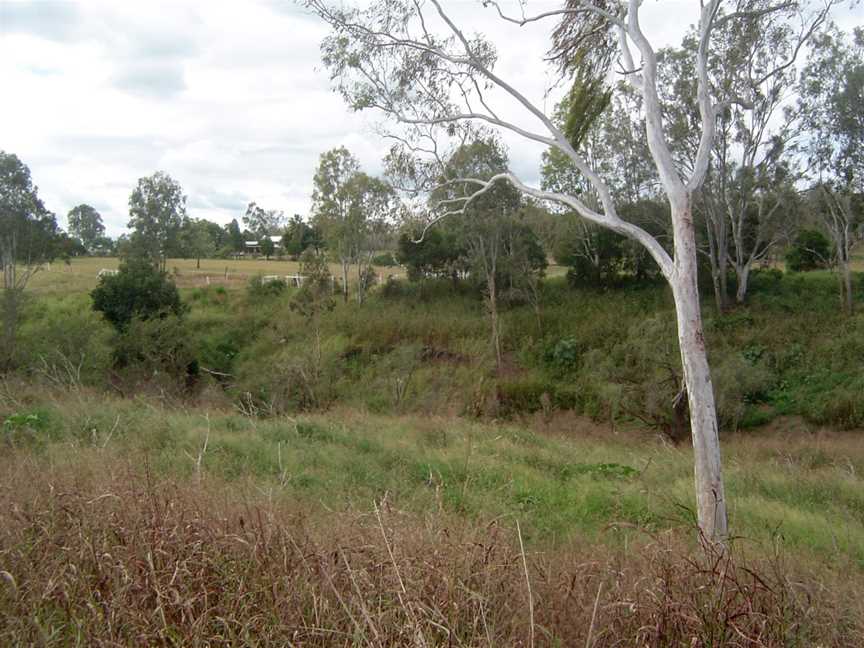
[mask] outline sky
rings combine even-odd
[[[319,59],[319,45],[328,28],[291,0],[176,0],[171,2],[118,0],[0,0],[0,77],[4,91],[0,106],[0,150],[16,154],[28,166],[41,197],[63,226],[69,209],[84,202],[100,211],[110,236],[122,234],[128,220],[128,198],[139,179],[161,169],[179,181],[187,195],[188,215],[222,223],[241,218],[248,202],[306,217],[310,209],[313,174],[321,153],[337,146],[347,146],[368,173],[378,174],[388,145],[374,130],[380,116],[373,112],[352,113],[331,89],[328,74]],[[555,100],[545,92],[556,77],[542,58],[549,45],[550,21],[523,28],[500,22],[476,0],[444,1],[445,7],[467,32],[483,32],[496,46],[500,57],[496,71],[536,104],[550,111]],[[675,45],[697,17],[697,0],[650,0],[644,4],[643,29],[656,47]],[[541,146],[506,135],[512,169],[528,182],[538,183]],[[838,18],[844,28],[864,22],[861,9],[839,11]],[[528,11],[538,13],[559,4],[542,0],[528,0]],[[524,116],[512,105],[503,110],[516,121]],[[515,0],[502,5],[519,11]]]

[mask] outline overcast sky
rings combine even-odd
[[[111,236],[123,232],[128,218],[128,197],[140,177],[163,169],[180,182],[187,194],[189,215],[225,223],[242,215],[248,202],[306,216],[309,210],[313,173],[321,152],[343,144],[358,157],[367,172],[378,174],[387,145],[374,134],[375,113],[352,114],[329,88],[328,75],[320,63],[318,46],[327,29],[290,0],[228,1],[37,0],[26,2],[0,0],[0,77],[4,94],[0,104],[0,149],[16,154],[27,164],[47,206],[65,226],[65,214],[78,203],[89,203],[100,211]],[[549,43],[549,23],[526,29],[502,24],[473,0],[445,1],[445,5],[469,31],[482,31],[494,41],[500,53],[499,73],[543,106],[545,89],[553,77],[541,59]],[[697,0],[657,0],[645,2],[643,25],[656,47],[677,44],[686,27],[696,21]],[[512,168],[529,181],[536,181],[541,150],[533,144],[507,137]],[[859,9],[857,15],[845,10],[839,17],[845,28],[863,20]],[[528,8],[538,12],[558,3],[529,0]]]

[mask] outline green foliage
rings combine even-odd
[[[84,247],[88,250],[93,250],[104,236],[105,230],[101,216],[92,206],[85,204],[80,204],[70,210],[67,216],[69,234],[79,240]]]
[[[185,219],[179,233],[179,247],[178,251],[182,257],[199,259],[213,257],[220,246],[223,236],[223,232],[220,226],[204,219]]]
[[[544,360],[547,366],[551,368],[554,373],[561,375],[573,375],[579,367],[583,349],[579,341],[571,336],[553,341],[547,345],[544,351]]]
[[[245,247],[245,241],[236,218],[231,220],[225,227],[226,232],[225,236],[227,245],[231,252],[243,252]]]
[[[27,448],[39,450],[43,450],[49,442],[59,440],[58,423],[55,411],[45,408],[37,408],[26,411],[13,412],[5,417],[0,428],[0,438],[4,445],[14,448]]]
[[[255,275],[249,281],[247,287],[247,294],[250,300],[256,301],[259,300],[264,300],[279,296],[285,293],[288,287],[286,281],[280,278],[265,280],[262,275]]]
[[[384,253],[376,255],[372,258],[372,265],[380,267],[395,267],[399,265],[399,262],[394,254],[390,253]]]
[[[298,313],[309,322],[317,325],[321,316],[325,313],[333,310],[335,303],[332,296],[333,290],[332,279],[326,259],[323,255],[317,254],[308,249],[301,257],[300,272],[304,277],[304,281],[299,291],[295,294],[290,303],[291,310]]]
[[[283,246],[285,253],[293,257],[297,257],[310,248],[318,253],[324,244],[323,237],[318,227],[308,224],[296,213],[288,223],[282,241]]]
[[[250,202],[243,217],[243,222],[247,230],[258,239],[260,244],[264,246],[264,241],[267,237],[281,233],[285,222],[285,217],[283,212],[278,210],[265,210],[254,202]]]
[[[71,295],[59,298],[39,298],[31,300],[22,313],[18,354],[21,364],[45,375],[53,381],[73,387],[79,382],[87,384],[100,384],[104,382],[106,370],[110,367],[111,359],[110,349],[112,328],[100,315],[91,308],[86,295]]]
[[[55,253],[58,236],[58,229],[54,215],[45,208],[32,181],[29,168],[16,156],[0,150],[0,273],[2,277],[0,303],[0,372],[13,368],[16,351],[16,339],[23,294],[29,280],[43,261],[52,259]]]
[[[185,310],[176,286],[164,271],[157,270],[150,261],[140,259],[130,259],[122,264],[117,274],[102,277],[98,287],[91,292],[94,310],[102,312],[104,316],[118,331],[123,332],[135,318],[144,320],[156,317],[161,317],[169,313],[180,316]]]
[[[143,319],[135,316],[115,341],[115,361],[118,366],[154,379],[158,384],[160,374],[166,376],[172,388],[192,386],[199,371],[192,342],[185,321],[176,315],[170,314],[155,318]]]
[[[787,252],[785,258],[787,269],[794,272],[804,272],[827,268],[832,257],[831,244],[826,236],[817,230],[804,229],[799,232]]]
[[[268,235],[264,237],[262,237],[259,243],[261,252],[267,259],[274,254],[275,249],[275,245]]]
[[[416,281],[429,277],[443,277],[455,273],[465,264],[459,262],[466,254],[465,243],[459,239],[452,228],[434,227],[424,233],[420,228],[401,232],[398,241],[398,261],[407,267],[408,278],[412,281]]]
[[[179,242],[179,235],[183,221],[186,216],[186,198],[179,183],[166,173],[159,171],[150,176],[140,178],[129,199],[130,217],[128,227],[133,230],[126,253],[131,258],[140,258],[159,264],[161,270],[165,270],[166,259],[171,252],[175,252]]]
[[[16,155],[0,151],[0,240],[0,266],[4,271],[13,261],[19,265],[30,266],[51,258],[53,241],[58,232],[56,220],[53,214],[47,210],[39,197],[37,188],[32,181],[29,168]],[[3,284],[3,288],[10,289],[16,286]],[[4,275],[4,282],[8,279]]]

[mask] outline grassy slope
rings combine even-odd
[[[747,569],[727,568],[692,552],[692,462],[687,445],[673,448],[620,412],[613,433],[603,409],[595,410],[596,423],[567,413],[515,422],[458,418],[481,394],[514,393],[536,410],[537,388],[559,385],[579,395],[593,379],[593,365],[581,361],[566,369],[548,364],[548,350],[563,340],[577,340],[581,357],[633,363],[640,349],[620,346],[628,338],[654,346],[668,337],[669,299],[662,289],[572,293],[552,281],[544,308],[544,330],[538,333],[529,308],[510,309],[504,317],[508,365],[500,375],[491,369],[482,305],[476,298],[427,290],[375,296],[367,306],[341,305],[322,322],[327,388],[334,395],[330,412],[258,419],[238,415],[231,408],[241,389],[270,388],[293,375],[279,373],[309,353],[310,329],[278,298],[252,303],[241,293],[187,288],[189,337],[207,364],[239,374],[227,395],[213,385],[183,403],[145,397],[115,399],[95,389],[52,390],[33,382],[0,384],[0,448],[0,643],[52,645],[98,644],[239,645],[244,641],[268,645],[377,645],[406,645],[420,632],[431,645],[527,645],[535,631],[538,645],[613,645],[622,638],[634,645],[735,645],[743,631],[754,645],[860,645],[863,613],[854,592],[864,586],[864,448],[859,431],[831,432],[818,427],[836,420],[858,427],[864,319],[838,317],[834,277],[816,274],[755,282],[751,304],[721,319],[706,312],[709,347],[722,384],[734,384],[758,367],[766,376],[747,412],[771,427],[723,436],[732,529],[743,538],[734,546],[758,560],[759,582]],[[84,382],[103,386],[112,335],[89,310],[85,294],[57,295],[54,287],[31,302],[21,339],[32,358],[62,343],[70,356],[85,350]],[[377,502],[385,512],[395,558],[370,513]],[[530,620],[523,561],[534,590],[535,627]],[[406,396],[397,403],[392,389],[396,378],[410,378]],[[518,521],[529,554],[526,561],[513,528]],[[803,414],[809,423],[783,417]]]
[[[277,499],[340,511],[367,511],[383,497],[395,507],[418,513],[442,511],[478,520],[500,517],[521,522],[527,540],[554,545],[578,536],[614,542],[632,533],[607,530],[618,522],[653,531],[685,526],[692,520],[692,465],[689,447],[673,448],[655,438],[623,433],[613,437],[586,422],[569,424],[567,433],[513,424],[485,424],[450,418],[385,417],[345,413],[260,421],[228,413],[163,409],[144,401],[65,396],[47,406],[44,399],[5,405],[2,418],[16,414],[4,428],[5,442],[20,449],[3,460],[7,468],[34,452],[50,474],[107,450],[147,461],[161,473],[187,478],[198,475],[255,485]],[[726,438],[724,445],[732,528],[766,552],[776,542],[797,554],[864,571],[864,445],[855,434],[812,435],[779,432]]]

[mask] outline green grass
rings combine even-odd
[[[46,473],[72,466],[86,456],[117,450],[122,456],[143,458],[159,472],[190,479],[197,477],[201,450],[200,472],[210,478],[250,484],[278,499],[336,511],[366,512],[383,499],[396,508],[422,514],[441,511],[478,520],[497,518],[520,521],[527,541],[557,544],[578,536],[615,542],[607,529],[617,525],[655,532],[692,523],[692,455],[688,448],[671,448],[651,436],[625,435],[618,438],[600,438],[587,422],[562,435],[513,424],[485,424],[450,418],[389,417],[346,413],[261,421],[227,413],[163,409],[153,403],[86,396],[4,410],[4,446],[16,448],[3,461],[19,461],[28,454],[45,463]],[[725,439],[724,447],[731,522],[733,532],[769,548],[776,541],[795,553],[864,570],[864,445],[852,434],[825,439],[777,434],[761,438],[740,435]]]
[[[244,290],[230,290],[215,285],[184,288],[181,293],[189,308],[185,325],[187,339],[200,366],[231,376],[220,384],[225,404],[249,398],[261,412],[292,413],[311,406],[318,409],[341,406],[377,413],[419,413],[511,418],[546,410],[569,410],[615,426],[667,424],[680,373],[671,296],[663,285],[631,286],[605,292],[569,289],[561,278],[545,281],[540,326],[532,309],[524,304],[501,309],[505,366],[499,372],[494,365],[485,307],[477,291],[443,282],[414,285],[399,282],[373,292],[365,304],[338,301],[320,320],[321,360],[313,358],[315,327],[289,308],[293,288],[276,297],[254,298]],[[704,306],[706,335],[723,430],[733,430],[769,424],[779,416],[802,416],[810,425],[850,429],[864,428],[864,410],[859,397],[864,385],[860,364],[864,353],[864,316],[844,317],[838,307],[836,278],[829,273],[776,274],[755,273],[749,303],[718,317],[707,300]],[[83,357],[82,380],[92,386],[106,385],[115,339],[109,327],[90,311],[86,293],[48,294],[31,292],[21,329],[19,358],[25,371],[44,370],[44,360],[63,363],[55,351],[76,362]],[[115,368],[114,383],[125,374]],[[864,300],[860,276],[857,291]]]

